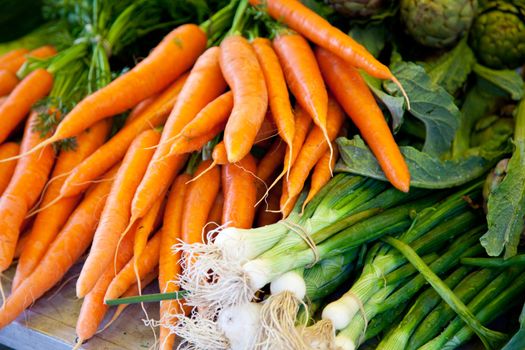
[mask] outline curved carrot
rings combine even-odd
[[[212,164],[210,160],[200,163],[194,175],[195,180],[189,183],[186,194],[181,227],[181,240],[189,244],[201,242],[206,238],[203,235],[203,230],[207,222],[208,217],[214,203],[216,196],[218,195],[221,181],[220,170],[215,167],[211,169],[201,176],[199,175],[203,172]]]
[[[289,146],[290,152],[293,150],[293,139],[295,131],[295,120],[283,71],[280,63],[270,41],[265,38],[257,38],[252,41],[252,45],[256,53],[264,75],[268,92],[268,97],[270,109],[281,138]],[[292,164],[287,165],[288,172]]]
[[[24,54],[20,54],[20,52],[24,52],[24,49],[13,56],[9,59],[3,62],[4,63],[0,62],[0,68],[8,70],[15,74],[27,60],[27,57],[41,58],[45,58],[53,56],[57,54],[57,51],[52,46],[46,45],[33,50],[28,53],[26,49]]]
[[[159,263],[159,258],[161,238],[161,233],[158,232],[148,241],[146,246],[140,257],[134,256],[127,263],[112,280],[108,287],[103,300],[107,300],[119,298],[127,289],[137,282],[136,277],[142,279],[149,273],[154,270]],[[138,276],[135,275],[135,264],[137,270]]]
[[[220,141],[214,148],[212,154],[212,158],[215,164],[222,165],[228,164],[228,162],[225,145],[223,141]]]
[[[173,143],[169,152],[168,156],[198,151],[210,141],[216,137],[225,127],[225,122],[222,122],[210,128],[205,134],[192,138],[181,137],[176,139]]]
[[[124,126],[128,125],[133,121],[142,115],[159,97],[160,93],[157,93],[145,99],[140,102],[134,107],[132,109],[126,119],[125,122]]]
[[[12,90],[16,87],[19,82],[19,81],[16,75],[8,70],[4,69],[0,69],[0,96],[4,96],[10,94]]]
[[[174,155],[167,157],[174,137],[209,103],[222,94],[226,89],[227,85],[222,75],[219,64],[219,48],[213,46],[200,56],[191,71],[187,81],[180,93],[179,97],[164,127],[161,140],[156,150],[151,164],[133,199],[132,210],[132,218],[136,220],[144,215],[164,191],[169,187],[177,173],[182,167],[186,159],[186,155]]]
[[[303,204],[303,209],[332,177],[332,171],[334,167],[337,160],[338,154],[338,148],[334,146],[334,155],[335,156],[331,157],[330,152],[326,152],[317,163],[315,166],[311,176],[310,187],[308,194]]]
[[[222,167],[222,187],[224,195],[224,205],[222,221],[223,225],[228,227],[245,228],[251,228],[255,214],[255,210],[257,187],[257,180],[255,176],[256,170],[257,172],[255,158],[249,154],[238,163],[231,163],[227,164]]]
[[[7,162],[0,162],[0,197],[9,184],[16,168],[17,160],[12,160]],[[9,142],[2,145],[0,145],[0,160],[10,158],[15,156],[19,153],[20,149],[19,145],[13,142]]]
[[[254,50],[245,38],[238,35],[232,35],[221,42],[220,66],[225,78],[234,95],[234,106],[224,132],[224,141],[226,148],[229,162],[233,163],[239,161],[249,153],[265,117],[268,105],[268,94],[262,70]]]
[[[134,193],[144,174],[153,154],[151,147],[157,145],[160,135],[156,130],[148,130],[139,135],[130,147],[119,170],[107,201],[94,237],[92,247],[78,279],[76,287],[78,296],[83,297],[93,288],[106,268],[111,267],[114,257],[120,255],[120,249],[117,253],[118,243],[128,224],[130,217],[130,206]]]
[[[47,147],[37,154],[33,154],[20,158],[17,163],[14,173],[8,186],[0,198],[0,231],[2,235],[0,241],[0,271],[5,271],[11,264],[16,247],[17,240],[20,233],[20,228],[28,211],[38,199],[40,194],[46,183],[50,172],[54,163],[54,153],[52,147]],[[36,112],[32,112],[30,117],[27,121],[22,142],[21,149],[22,153],[41,142],[40,133],[33,131],[32,126],[38,116]]]
[[[107,142],[74,169],[65,181],[61,191],[61,197],[67,197],[81,193],[90,186],[91,182],[100,176],[123,158],[130,145],[136,137],[142,132],[160,125],[164,122],[172,109],[179,94],[186,81],[188,75],[184,74],[167,89],[138,117],[132,122],[125,126]]]
[[[32,274],[22,281],[18,288],[14,290],[6,301],[4,307],[0,309],[0,328],[4,327],[13,321],[28,307],[61,280],[66,273],[77,261],[88,248],[92,240],[101,213],[112,184],[112,180],[117,171],[118,167],[114,167],[103,179],[107,180],[94,185],[92,190],[88,191],[84,198],[72,214],[57,237],[39,263]]]
[[[293,165],[289,175],[287,186],[288,196],[292,198],[299,195],[310,172],[319,160],[329,148],[328,144],[323,134],[324,134],[319,127],[315,127],[309,133]],[[341,108],[335,100],[330,97],[328,107],[327,134],[329,142],[333,141],[337,135],[344,121],[344,114]]]
[[[28,243],[22,253],[18,262],[16,271],[12,285],[12,289],[16,289],[25,278],[30,275],[38,264],[48,248],[75,208],[81,196],[74,196],[62,199],[39,213],[36,218],[30,233]],[[52,176],[57,180],[50,182],[42,201],[41,206],[45,207],[53,200],[59,196],[60,189],[64,180],[64,175],[100,146],[104,141],[110,129],[110,123],[107,121],[101,121],[85,132],[77,137],[77,147],[73,150],[62,150],[57,158]]]
[[[333,26],[326,20],[307,7],[297,0],[249,0],[252,5],[257,6],[263,6],[273,18],[284,23],[289,27],[303,35],[314,43],[328,50],[341,57],[350,64],[357,68],[362,69],[372,76],[382,79],[393,79],[393,75],[388,68],[372,56],[365,48],[339,29]]]
[[[60,123],[48,143],[74,136],[99,120],[121,113],[131,108],[144,99],[164,89],[184,72],[189,69],[205,49],[207,40],[206,35],[196,24],[186,24],[180,26],[169,33],[152,51],[149,55],[132,69],[119,77],[103,88],[83,99]]]
[[[17,48],[19,49],[14,49],[0,56],[0,67],[1,69],[5,69],[10,66],[9,62],[15,60],[16,60],[20,57],[24,57],[30,51],[24,48]],[[15,70],[7,69],[10,71],[15,74],[16,74],[17,69]]]
[[[174,282],[181,271],[181,266],[179,262],[180,257],[180,253],[173,252],[173,246],[179,242],[180,236],[185,194],[188,187],[187,183],[192,177],[185,173],[178,176],[175,180],[168,196],[164,217],[163,226],[161,230],[161,241],[159,257],[159,287],[161,292],[166,293],[178,291],[178,284]],[[179,303],[176,301],[160,301],[160,320],[168,321],[170,315],[175,314],[179,311]],[[172,349],[175,341],[175,335],[170,332],[169,328],[161,326],[160,329],[159,341],[162,349]]]
[[[325,79],[334,95],[357,127],[374,154],[389,181],[399,190],[408,192],[410,184],[410,176],[408,168],[383,115],[367,85],[356,69],[347,65],[342,59],[323,49],[318,48],[316,53]]]
[[[53,82],[53,78],[51,74],[44,69],[37,69],[30,74],[19,83],[11,93],[7,99],[0,107],[0,143],[4,141],[22,120],[26,117],[34,103],[47,95],[51,90]]]

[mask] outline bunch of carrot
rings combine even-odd
[[[87,340],[95,334],[108,308],[103,301],[137,293],[157,275],[161,291],[176,291],[178,286],[171,282],[180,274],[183,257],[173,255],[171,247],[178,242],[197,243],[212,237],[208,232],[218,226],[245,228],[270,224],[289,214],[311,175],[306,204],[331,178],[337,155],[333,140],[345,130],[345,113],[358,128],[393,185],[404,192],[409,190],[409,172],[386,122],[370,91],[357,70],[362,69],[373,76],[396,81],[388,69],[350,38],[295,0],[266,0],[263,7],[260,1],[250,0],[251,5],[283,22],[272,38],[243,38],[242,23],[248,0],[241,0],[232,27],[218,46],[209,47],[209,25],[184,24],[173,30],[135,67],[81,101],[62,118],[57,128],[43,137],[31,127],[37,115],[30,107],[51,91],[53,76],[43,69],[36,70],[19,83],[15,74],[27,52],[18,49],[0,57],[0,114],[0,231],[0,271],[7,271],[16,255],[18,263],[11,293],[0,310],[0,327],[4,327],[58,282],[92,245],[76,285],[77,296],[84,299],[77,325],[79,340]],[[170,315],[181,312],[176,301],[163,301],[161,305],[161,348],[170,349],[175,341],[169,329]],[[125,125],[108,140],[112,117],[131,110]],[[55,154],[51,146],[57,141],[76,137],[76,148]],[[21,146],[6,141],[28,116]],[[49,47],[28,53],[35,56],[54,53]]]

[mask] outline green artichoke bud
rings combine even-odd
[[[406,32],[419,43],[425,46],[436,48],[442,48],[450,46],[457,42],[469,30],[477,11],[478,4],[477,0],[401,0],[401,18],[404,24]]]
[[[389,8],[392,4],[394,0],[325,0],[327,4],[331,6],[339,13],[347,17],[354,18],[365,18],[373,16],[378,14],[385,9]]]
[[[496,69],[502,69],[507,68],[512,69],[517,67],[525,62],[525,6],[517,4],[517,0],[513,3],[500,1],[493,1],[488,4],[474,22],[471,33],[470,42],[473,49],[481,63],[489,67]]]

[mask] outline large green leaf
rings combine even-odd
[[[494,70],[478,64],[475,64],[473,68],[474,72],[480,77],[486,80],[492,84],[496,87],[508,94],[514,100],[520,100],[524,93],[523,84],[523,80],[517,72],[513,70]]]

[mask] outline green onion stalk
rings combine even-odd
[[[481,219],[472,212],[464,197],[470,197],[475,199],[480,197],[481,181],[455,193],[440,202],[420,212],[416,217],[410,228],[400,235],[399,239],[412,245],[419,254],[426,254],[437,250],[451,238],[464,232],[475,225]],[[384,277],[401,266],[407,263],[407,259],[398,252],[393,250],[387,245],[378,242],[367,255],[361,275],[346,294],[336,301],[328,305],[323,312],[323,317],[331,319],[337,329],[344,329],[359,311],[361,306],[367,302],[370,297],[384,286]]]
[[[397,277],[391,278],[390,274],[399,275],[401,269],[398,269],[385,276],[387,281],[384,286],[360,306],[360,310],[339,333],[336,338],[336,344],[342,349],[355,349],[365,340],[363,336],[366,334],[367,321],[377,317],[381,318],[383,313],[396,308],[401,304],[406,304],[425,284],[425,279],[418,275],[408,279],[404,279]],[[430,264],[430,269],[438,274],[443,274],[457,266],[461,257],[468,256],[474,256],[480,253],[483,249],[476,243],[483,231],[483,228],[481,228],[469,231],[457,238],[453,244],[447,249],[443,250],[441,256]],[[340,303],[331,304],[330,310],[326,308],[323,312],[323,318],[328,318],[337,322],[345,310],[344,305]],[[398,283],[388,283],[388,280],[393,280]]]
[[[486,324],[513,307],[517,301],[516,297],[522,293],[525,288],[524,274],[522,268],[510,268],[503,271],[470,302],[467,305],[468,309],[475,314],[477,319],[481,322]],[[463,328],[468,328],[461,317],[455,317],[439,335],[417,348],[427,350],[431,350],[454,349],[470,339],[475,334],[471,331],[467,332]],[[407,349],[416,349],[416,341],[411,339],[408,345]]]

